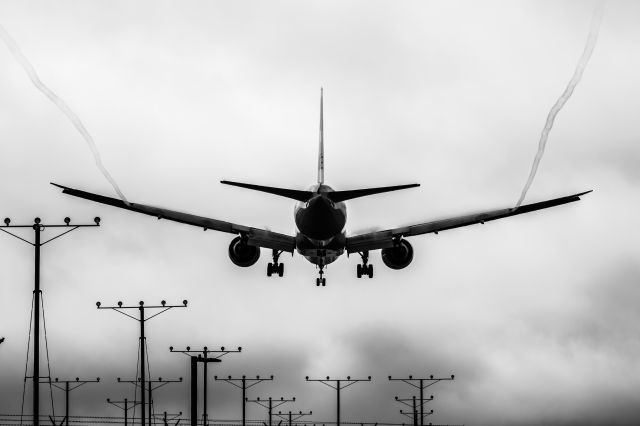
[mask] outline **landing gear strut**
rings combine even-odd
[[[320,265],[319,268],[319,278],[316,279],[316,285],[319,286],[325,286],[326,284],[326,278],[323,277],[324,270],[323,272],[324,265]]]
[[[369,255],[368,251],[360,252],[359,253],[362,259],[362,264],[357,264],[357,277],[360,278],[364,275],[366,275],[370,278],[373,278],[373,265],[368,264],[368,259]]]
[[[267,268],[267,276],[271,277],[273,273],[278,274],[279,277],[282,277],[284,273],[284,263],[278,263],[279,257],[283,251],[279,250],[273,249],[272,255],[273,257],[273,263],[268,263]]]

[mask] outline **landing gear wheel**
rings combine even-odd
[[[272,253],[273,262],[268,263],[267,268],[267,276],[271,277],[274,274],[276,274],[280,277],[282,277],[284,273],[284,265],[278,262],[279,258],[283,251],[276,250],[274,249]]]
[[[366,274],[369,278],[373,278],[373,265],[368,264],[368,251],[364,251],[359,253],[362,259],[362,264],[358,264],[356,270],[358,279],[359,278]]]
[[[324,272],[323,270],[324,266],[322,264],[319,268],[319,275],[320,275],[316,280],[316,285],[319,286],[325,286],[326,284],[326,280],[323,276]]]

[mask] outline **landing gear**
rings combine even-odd
[[[325,278],[322,276],[324,272],[323,270],[324,266],[320,265],[319,268],[319,275],[320,275],[316,280],[316,285],[319,286],[325,286],[326,284],[326,278]]]
[[[364,251],[359,253],[362,259],[362,264],[358,264],[356,269],[357,273],[357,277],[360,278],[364,275],[366,275],[370,278],[373,278],[373,265],[368,264],[368,255],[369,255],[368,251]]]
[[[279,277],[282,277],[284,273],[284,263],[278,263],[279,256],[282,254],[283,250],[277,250],[273,249],[273,254],[272,252],[273,259],[273,263],[268,263],[267,268],[267,276],[271,276],[276,273]]]

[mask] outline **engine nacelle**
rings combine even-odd
[[[239,236],[231,241],[228,252],[229,253],[229,257],[234,264],[241,267],[247,267],[251,266],[257,262],[260,256],[260,247],[249,245]]]
[[[412,262],[413,256],[413,249],[410,243],[403,239],[398,244],[393,247],[387,248],[381,250],[381,256],[383,261],[386,266],[392,269],[402,269],[408,266]]]

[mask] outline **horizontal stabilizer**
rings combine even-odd
[[[296,200],[303,202],[306,202],[314,196],[314,192],[308,191],[297,190],[280,188],[241,183],[224,180],[220,183],[244,188],[268,193],[277,195]]]
[[[327,193],[327,197],[334,202],[339,202],[361,197],[375,194],[399,190],[421,186],[418,184],[406,184],[408,185],[403,185],[382,187],[352,190],[336,191]]]

